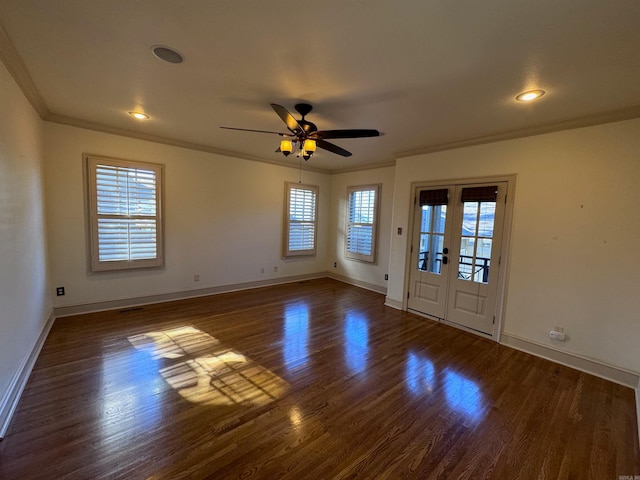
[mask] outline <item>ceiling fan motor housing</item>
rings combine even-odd
[[[294,106],[294,107],[297,112],[304,118],[307,114],[311,112],[313,107],[309,104],[303,103],[299,103]]]
[[[311,122],[305,120],[305,116],[311,112],[313,107],[309,104],[303,103],[297,103],[294,107],[297,112],[302,116],[302,120],[298,120],[298,123],[302,128],[306,134],[310,134],[318,130],[315,124]],[[306,139],[306,135],[304,138]]]

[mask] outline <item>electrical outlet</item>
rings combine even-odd
[[[263,274],[265,273],[265,270],[263,266],[260,270],[260,273]]]
[[[334,262],[333,267],[336,268],[337,268],[337,262]]]
[[[389,274],[385,274],[384,277],[385,281],[387,281],[389,276],[387,275]]]
[[[276,272],[278,272],[278,267],[276,266],[275,265],[273,271]]]
[[[200,275],[198,274],[194,274],[194,280],[195,282],[199,282],[200,280]]]
[[[65,287],[57,287],[56,290],[56,295],[59,296],[64,296],[65,294]]]

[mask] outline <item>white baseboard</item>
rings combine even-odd
[[[286,277],[261,281],[250,282],[239,284],[225,285],[195,290],[191,290],[169,293],[145,296],[125,298],[106,301],[60,306],[54,308],[56,318],[80,314],[119,309],[186,299],[226,293],[256,288],[272,286],[309,280],[328,277],[327,271],[322,273]]]
[[[640,374],[619,367],[608,365],[596,360],[560,350],[525,339],[515,335],[503,332],[500,338],[500,343],[509,347],[529,353],[549,360],[593,375],[634,389],[635,394],[637,429],[637,434],[640,441]]]
[[[11,420],[30,375],[41,350],[55,320],[54,312],[52,308],[38,338],[30,352],[26,354],[10,382],[7,390],[0,401],[0,440],[4,437],[7,431]]]
[[[637,428],[638,428],[637,432],[639,441],[640,443],[640,380],[638,384],[638,385],[635,389],[636,411]]]
[[[352,285],[356,286],[385,295],[387,292],[387,288],[378,285],[372,284],[340,275],[331,272],[327,272],[326,276],[335,280]]]
[[[640,373],[627,370],[620,367],[609,365],[597,360],[572,353],[556,349],[506,332],[502,332],[500,339],[501,344],[520,350],[593,375],[634,389],[638,389],[640,384]]]
[[[24,358],[20,366],[14,375],[4,396],[0,401],[0,440],[4,437],[16,407],[40,352],[57,316],[62,316],[162,302],[230,292],[326,277],[371,290],[384,294],[383,287],[368,284],[327,272],[326,274],[306,275],[273,280],[216,287],[194,291],[186,291],[169,294],[141,297],[88,304],[60,307],[52,309],[33,348]],[[636,416],[639,438],[640,436],[640,374],[571,353],[552,348],[503,331],[500,340],[501,344],[547,359],[634,389],[636,404]],[[385,305],[402,311],[402,302],[386,296]]]
[[[399,310],[403,310],[403,302],[395,299],[389,298],[391,297],[386,296],[385,299],[385,305]]]

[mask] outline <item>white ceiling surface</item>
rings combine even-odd
[[[456,0],[330,0],[321,2],[265,0],[0,0],[0,20],[46,105],[48,117],[76,121],[169,139],[267,161],[286,161],[297,166],[299,160],[276,153],[279,136],[223,130],[218,126],[287,131],[269,103],[280,103],[296,115],[293,104],[303,101],[315,106],[308,118],[321,129],[374,128],[384,133],[382,137],[332,141],[354,153],[349,159],[319,150],[307,164],[330,172],[392,162],[397,156],[410,151],[432,149],[439,145],[536,127],[640,107],[640,0]],[[152,45],[166,45],[184,54],[185,62],[179,65],[162,62],[150,53]],[[528,105],[513,101],[516,93],[536,87],[548,92],[540,101]],[[126,112],[138,109],[152,116],[146,123],[133,120]]]

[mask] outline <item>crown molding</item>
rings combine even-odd
[[[272,164],[298,170],[301,166],[281,161],[243,154],[238,152],[226,150],[204,145],[153,135],[141,133],[57,114],[51,112],[36,86],[27,68],[2,24],[0,22],[0,58],[22,92],[43,121],[55,123],[142,140],[234,158]],[[304,170],[317,173],[330,174],[330,170],[305,165]]]
[[[396,167],[396,162],[394,159],[393,161],[375,164],[364,165],[332,170],[328,173],[333,174],[340,174],[361,171],[377,169],[381,168]]]
[[[249,155],[234,151],[221,149],[210,146],[118,128],[57,114],[51,112],[36,86],[27,68],[2,24],[0,22],[0,58],[15,81],[42,120],[121,136],[239,159],[261,162],[298,170],[300,167],[288,162]],[[337,174],[391,167],[395,166],[398,159],[466,147],[473,146],[567,130],[632,119],[640,117],[640,105],[547,124],[499,133],[451,141],[439,144],[430,145],[407,151],[397,152],[393,161],[378,164],[357,166],[331,170],[306,165],[304,170],[324,174]]]
[[[27,68],[16,49],[2,24],[0,22],[0,58],[15,81],[27,99],[36,111],[40,117],[44,119],[50,113],[47,106],[35,85]]]
[[[562,121],[531,127],[494,134],[489,135],[457,140],[440,144],[432,145],[408,151],[399,152],[395,155],[397,159],[427,154],[460,148],[539,135],[549,133],[592,126],[638,118],[640,117],[640,105],[630,107]]]
[[[66,116],[50,113],[44,119],[45,121],[110,134],[182,148],[209,153],[217,155],[245,160],[267,163],[298,170],[300,166],[285,162],[254,156],[244,154],[234,151],[216,148],[211,146],[194,143],[171,138],[138,132],[97,123]],[[329,170],[306,165],[303,170],[317,173],[330,174]]]

